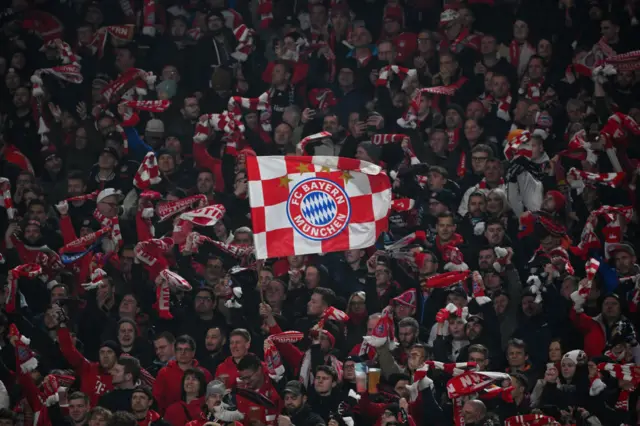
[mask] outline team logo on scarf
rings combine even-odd
[[[307,239],[319,241],[330,239],[342,232],[349,222],[351,214],[351,207],[349,198],[343,188],[331,181],[326,179],[313,177],[300,182],[294,187],[289,196],[287,203],[287,214],[290,222],[294,229]]]

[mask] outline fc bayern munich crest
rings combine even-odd
[[[287,201],[287,213],[289,221],[295,230],[307,239],[320,241],[333,238],[345,229],[349,222],[351,214],[350,200],[343,188],[330,180],[322,178],[313,177],[299,182],[292,190]]]

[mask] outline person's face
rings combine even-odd
[[[16,108],[23,108],[27,106],[28,106],[30,99],[30,93],[28,89],[24,88],[20,88],[15,91],[13,98],[13,103]]]
[[[312,289],[318,287],[320,283],[320,274],[317,268],[313,267],[307,267],[305,271],[305,276],[304,278],[307,289]]]
[[[557,238],[550,235],[547,236],[540,240],[540,244],[543,249],[547,252],[551,251],[552,250],[557,247],[558,247],[559,243]]]
[[[503,76],[497,76],[492,77],[492,89],[493,93],[496,98],[502,98],[508,95],[509,89],[509,83],[507,79]]]
[[[496,38],[490,35],[486,35],[482,37],[481,42],[480,50],[482,55],[488,55],[497,52],[497,45]]]
[[[471,217],[479,217],[485,212],[486,206],[486,202],[484,197],[478,196],[473,196],[469,198],[468,206],[468,210]]]
[[[462,119],[457,111],[453,109],[450,109],[446,111],[445,118],[445,123],[448,129],[454,129],[460,127],[461,123],[462,123]]]
[[[505,312],[508,305],[509,301],[508,297],[504,295],[500,295],[496,297],[493,300],[494,309],[496,313],[496,315],[501,315]]]
[[[119,71],[123,72],[134,66],[135,62],[135,58],[132,56],[131,52],[127,49],[117,49],[116,56],[116,66]]]
[[[480,352],[470,352],[468,355],[468,362],[476,362],[477,367],[479,371],[481,371],[486,370],[488,363],[488,361],[484,354]]]
[[[288,414],[292,414],[297,413],[302,406],[304,402],[304,397],[301,395],[293,395],[292,393],[286,392],[284,398],[284,406]],[[347,376],[347,369],[345,364],[344,372],[345,376],[344,378],[347,379],[346,374]],[[355,368],[352,367],[354,379],[355,377]]]
[[[535,298],[532,296],[527,296],[522,298],[521,304],[522,310],[525,316],[529,318],[534,317],[539,311],[540,313],[541,308],[539,304],[535,302]]]
[[[282,123],[276,127],[274,134],[274,142],[278,145],[283,146],[289,144],[291,141],[292,134],[292,130],[290,126],[286,124]]]
[[[508,346],[507,351],[507,356],[508,362],[510,367],[517,368],[522,368],[525,364],[528,357],[525,353],[524,349],[518,347],[512,346]]]
[[[422,32],[418,34],[418,51],[422,53],[425,53],[433,51],[435,47],[435,45],[429,33],[425,32]]]
[[[273,303],[278,304],[284,301],[285,297],[285,289],[281,283],[277,281],[273,280],[273,281],[269,282],[265,289],[265,298],[267,302],[273,304]]]
[[[607,298],[602,305],[602,311],[603,315],[607,318],[617,318],[621,315],[620,303],[616,299],[612,298]]]
[[[189,344],[185,343],[176,344],[175,349],[176,359],[179,364],[184,364],[189,365],[193,361],[194,355],[194,350]]]
[[[20,174],[17,179],[16,184],[16,189],[19,189],[23,191],[29,188],[33,185],[34,181],[32,175],[28,174]]]
[[[164,154],[159,156],[158,161],[158,168],[161,173],[170,173],[174,171],[175,169],[175,162],[174,157],[168,154]]]
[[[174,37],[183,37],[185,34],[187,30],[187,26],[184,21],[180,19],[176,19],[172,22],[171,27],[171,35]],[[163,72],[163,77],[164,77],[164,73]]]
[[[370,44],[372,39],[370,32],[364,27],[357,27],[354,31],[353,39],[356,47],[362,47],[366,46]]]
[[[496,260],[496,256],[494,250],[485,249],[487,250],[481,250],[479,254],[478,261],[478,265],[481,270],[487,270],[491,269],[493,264]]]
[[[184,116],[188,119],[193,120],[197,119],[200,115],[200,109],[198,101],[195,97],[189,97],[184,100],[184,105],[183,112]]]
[[[482,333],[483,327],[481,323],[477,321],[469,321],[466,325],[465,330],[467,337],[469,340],[473,340],[477,338]]]
[[[416,339],[416,330],[412,327],[399,327],[398,339],[401,345],[406,349],[410,347],[414,343]]]
[[[53,303],[57,301],[66,297],[67,296],[65,287],[61,286],[59,286],[54,288],[51,292],[50,297],[51,303]]]
[[[478,121],[479,119],[483,118],[485,113],[483,105],[479,102],[473,101],[467,105],[465,113],[466,117],[470,119]]]
[[[212,16],[208,18],[207,22],[207,26],[208,30],[216,32],[222,30],[224,26],[224,22],[220,17],[216,16]]]
[[[320,294],[314,293],[311,297],[307,305],[307,314],[311,316],[317,316],[321,315],[326,308],[326,306]]]
[[[133,317],[137,314],[138,306],[137,300],[131,295],[126,295],[122,300],[119,307],[119,312],[121,316]]]
[[[618,272],[625,275],[630,273],[634,268],[636,261],[636,257],[625,251],[617,251],[614,255],[615,267]]]
[[[27,227],[26,225],[24,232],[24,236],[25,240],[31,244],[35,243],[36,242],[40,239],[41,235],[41,231],[39,226],[33,225],[28,225]]]
[[[499,161],[487,161],[484,170],[484,175],[485,179],[489,182],[498,182],[502,176],[502,170]]]
[[[634,76],[633,72],[629,71],[622,71],[616,74],[616,83],[621,87],[625,88],[631,86],[634,80]]]
[[[245,385],[248,389],[255,390],[260,389],[263,383],[263,374],[260,368],[254,371],[249,369],[245,370],[239,371],[239,378]]]
[[[89,421],[88,426],[107,426],[107,419],[104,417],[100,415],[94,415]]]
[[[435,199],[431,199],[429,202],[429,211],[430,215],[435,217],[440,214],[445,212],[448,211],[448,207],[446,205]]]
[[[320,29],[326,25],[327,21],[327,11],[324,5],[315,5],[311,7],[309,17],[310,15],[310,22],[313,28]]]
[[[334,115],[329,115],[324,118],[323,125],[323,130],[330,133],[334,133],[338,131],[339,130],[339,126],[338,117]]]
[[[539,41],[537,48],[537,54],[545,59],[550,57],[552,53],[552,46],[549,40],[545,39],[543,39]]]
[[[34,204],[30,206],[29,205],[28,214],[29,218],[39,221],[40,223],[44,223],[45,222],[47,218],[47,214],[43,205],[39,204]]]
[[[395,35],[399,33],[401,29],[401,26],[399,21],[395,19],[390,19],[388,18],[384,20],[384,31],[389,35]]]
[[[442,174],[435,171],[428,172],[428,186],[430,190],[439,190],[443,189],[447,181],[447,180]]]
[[[498,195],[492,192],[487,198],[487,207],[486,209],[488,213],[497,214],[503,211],[504,206],[503,199]]]
[[[360,261],[364,255],[364,251],[359,249],[352,249],[354,250],[349,250],[345,251],[345,258],[348,264],[354,264]]]
[[[475,120],[466,120],[464,127],[464,133],[466,137],[469,141],[473,142],[477,141],[480,136],[482,132],[482,129]]]
[[[342,68],[339,73],[338,76],[338,82],[341,87],[349,87],[353,85],[354,83],[354,71],[348,68]]]
[[[326,373],[322,371],[318,371],[315,377],[314,386],[317,393],[321,395],[327,395],[332,389],[334,385],[332,377]]]
[[[376,285],[378,286],[385,287],[390,283],[391,274],[388,268],[384,265],[376,265],[375,271]]]
[[[452,40],[456,38],[460,32],[462,28],[462,22],[452,21],[450,22],[444,26],[444,33],[446,37],[448,40]]]
[[[379,319],[380,318],[375,317],[373,318],[369,318],[367,322],[367,334],[368,336],[372,335],[373,332],[376,326]]]
[[[234,241],[236,244],[243,245],[251,245],[253,242],[252,236],[248,233],[244,232],[245,233],[236,233],[234,236]]]
[[[487,227],[485,232],[485,236],[489,242],[490,245],[494,246],[501,243],[503,241],[505,234],[505,230],[501,225],[497,224],[492,224]]]
[[[381,61],[385,61],[387,63],[392,63],[395,58],[395,54],[394,49],[392,44],[388,42],[384,42],[379,44],[378,49],[378,57]]]
[[[108,371],[111,376],[113,385],[119,385],[125,383],[128,379],[128,374],[125,373],[125,367],[122,365],[117,363]]]
[[[534,80],[542,78],[544,70],[543,64],[541,60],[537,58],[534,58],[530,60],[528,67],[528,74],[530,78]]]
[[[447,144],[446,135],[444,132],[434,132],[429,139],[429,145],[431,149],[434,153],[439,154],[444,153]]]
[[[203,194],[208,194],[213,192],[214,184],[214,179],[212,174],[208,172],[203,172],[198,175],[196,187],[197,187],[198,193]]]
[[[438,219],[436,227],[436,231],[441,240],[445,241],[449,241],[452,237],[456,230],[456,226],[452,217],[443,217]]]
[[[115,167],[117,163],[117,159],[110,153],[106,152],[102,152],[99,157],[98,162],[99,169],[100,168],[106,170],[113,170]]]
[[[408,359],[407,363],[410,371],[414,371],[418,369],[418,368],[422,366],[426,359],[425,353],[424,349],[415,347],[410,350]]]
[[[97,205],[97,209],[105,216],[110,218],[116,216],[118,205],[117,197],[115,196],[110,196],[106,197],[101,201]]]
[[[127,323],[123,323],[119,326],[118,333],[118,340],[122,347],[130,347],[134,344],[135,336],[135,329],[131,324]]]
[[[548,354],[550,363],[551,362],[558,362],[561,360],[562,356],[562,349],[560,343],[556,341],[553,341],[549,346]]]
[[[514,38],[518,41],[523,42],[528,38],[529,34],[529,27],[524,21],[518,20],[514,23],[513,28],[513,32]]]
[[[460,339],[464,337],[465,337],[465,324],[462,319],[456,318],[457,319],[449,320],[449,332],[451,336],[455,339]]]
[[[331,23],[333,27],[339,34],[343,34],[347,29],[349,22],[349,17],[344,13],[332,13],[331,19]]]
[[[81,423],[86,417],[90,408],[88,403],[86,403],[84,399],[80,398],[81,399],[74,399],[70,400],[68,405],[69,415],[75,423]]]
[[[143,392],[134,392],[131,397],[131,408],[134,413],[139,413],[146,412],[149,408],[151,406],[151,402],[148,396]]]
[[[355,158],[359,160],[364,161],[373,162],[373,159],[372,159],[364,148],[360,146],[358,146],[356,150]]]
[[[200,383],[198,379],[194,375],[190,374],[184,377],[184,389],[185,393],[190,394],[198,394],[200,387]]]
[[[231,354],[234,358],[239,359],[243,357],[249,352],[250,342],[241,336],[235,335],[230,338],[230,348]]]
[[[566,379],[572,378],[574,376],[576,369],[576,365],[572,360],[568,359],[562,359],[561,364],[561,370],[562,376]]]
[[[205,346],[208,351],[212,352],[220,350],[220,349],[224,343],[224,337],[221,332],[220,328],[210,328],[207,332],[205,339]]]
[[[75,138],[74,140],[76,148],[80,149],[84,149],[86,146],[88,141],[86,131],[85,129],[81,127],[76,130],[75,134]]]
[[[276,64],[273,68],[272,73],[272,84],[275,85],[280,85],[286,83],[286,82],[288,78],[288,74],[284,65],[280,64]]]
[[[440,72],[446,75],[451,76],[456,72],[458,64],[451,56],[443,55],[440,59],[439,63],[440,67]]]
[[[213,311],[213,299],[210,292],[206,291],[202,291],[197,293],[194,301],[195,305],[195,309],[196,313],[201,315],[206,314],[211,314]]]
[[[601,33],[603,37],[607,40],[613,40],[617,37],[619,30],[620,29],[609,20],[603,20],[600,25]]]
[[[175,356],[174,346],[168,342],[166,338],[161,338],[154,341],[154,347],[156,356],[160,362],[167,362]]]
[[[26,64],[26,59],[23,53],[21,52],[15,52],[11,59],[11,67],[20,70],[24,68]]]
[[[353,296],[350,303],[350,311],[353,313],[357,314],[361,314],[365,312],[365,300],[358,296]]]

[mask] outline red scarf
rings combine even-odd
[[[511,94],[499,99],[495,99],[492,95],[488,94],[483,98],[488,101],[497,103],[498,107],[496,112],[496,116],[501,119],[505,121],[511,121],[510,113],[511,109],[512,98]]]
[[[150,426],[152,422],[154,422],[160,419],[160,415],[156,412],[150,409],[144,419],[140,420],[138,420],[138,425],[141,426]]]
[[[440,253],[444,253],[445,250],[450,247],[456,247],[464,242],[463,238],[460,234],[454,233],[450,241],[447,242],[443,244],[440,240],[440,236],[436,236],[436,246],[438,250]]]
[[[527,42],[520,44],[516,40],[512,40],[510,44],[509,49],[510,63],[517,69],[519,65],[521,51],[523,46],[527,46],[531,50],[535,51],[531,45]]]
[[[452,153],[454,149],[458,146],[460,134],[460,128],[457,128],[453,129],[447,129],[446,132],[448,136],[449,140],[447,148],[448,152]]]
[[[535,102],[539,102],[542,98],[542,94],[541,89],[544,82],[544,78],[540,78],[539,82],[529,82],[526,89],[525,93],[525,97]]]
[[[446,37],[440,42],[439,47],[439,51],[442,52],[447,50],[458,53],[464,48],[467,47],[476,50],[480,49],[476,42],[475,37],[470,32],[468,28],[463,28],[456,38],[452,41],[447,40]]]
[[[468,80],[465,76],[461,76],[457,81],[451,84],[443,87],[446,89],[451,89],[455,91],[459,90]],[[440,93],[434,93],[432,100],[432,105],[435,110],[440,111]],[[451,102],[451,95],[446,95],[446,101],[447,105]]]

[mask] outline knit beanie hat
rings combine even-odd
[[[560,192],[556,190],[552,190],[547,192],[547,195],[551,196],[553,199],[555,203],[555,207],[556,211],[558,211],[565,207],[566,201],[566,197]]]
[[[378,162],[380,158],[381,152],[382,151],[381,147],[373,144],[372,142],[368,141],[364,141],[359,144],[359,147],[363,148],[374,163]]]
[[[566,359],[571,360],[574,364],[579,365],[586,364],[587,362],[587,357],[584,351],[580,350],[573,350],[564,354],[563,358],[562,356],[562,360]]]
[[[120,347],[118,343],[112,340],[105,340],[100,346],[100,348],[106,347],[114,351],[117,357],[119,357],[121,353],[121,351]]]

